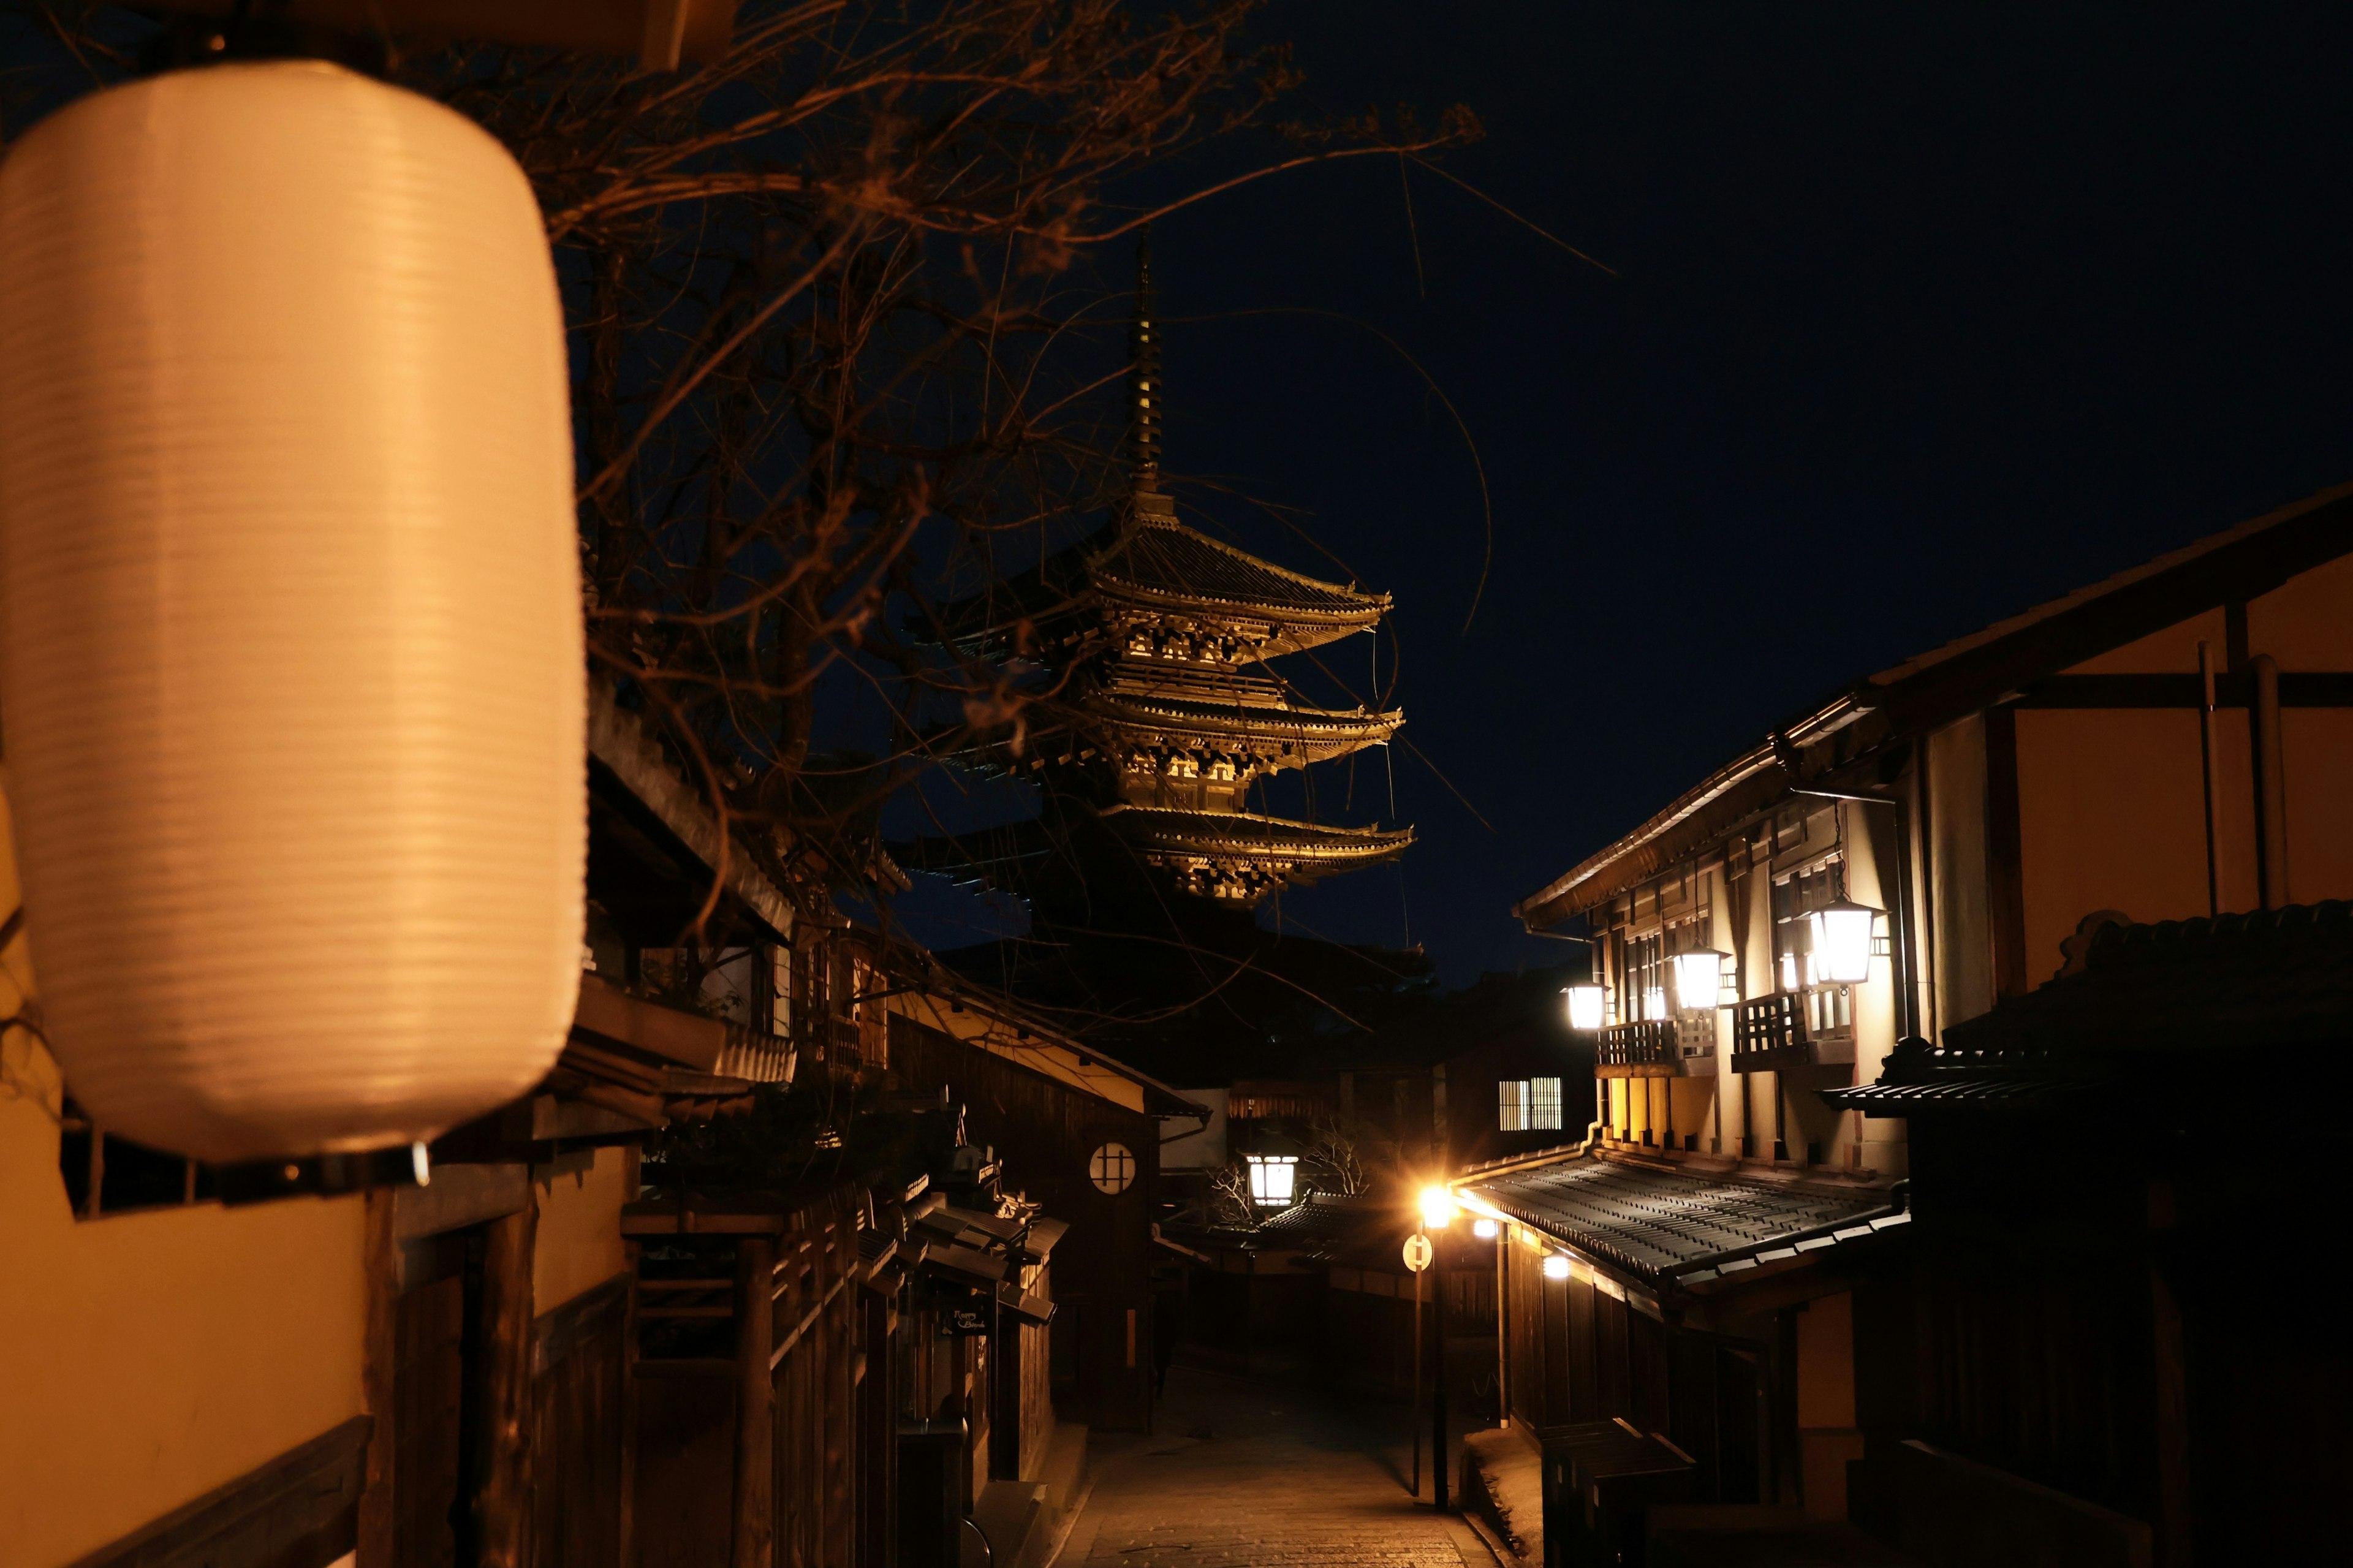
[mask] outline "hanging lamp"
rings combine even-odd
[[[0,717],[47,1034],[76,1098],[108,1131],[213,1163],[360,1152],[427,1139],[533,1088],[560,1051],[578,988],[585,855],[584,666],[564,332],[549,248],[525,174],[480,127],[423,98],[321,61],[269,61],[174,71],[91,95],[36,125],[0,163]]]

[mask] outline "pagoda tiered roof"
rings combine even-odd
[[[1303,885],[1330,872],[1356,869],[1390,860],[1415,841],[1412,829],[1329,826],[1242,812],[1195,811],[1117,804],[1100,813],[1104,825],[1151,860],[1176,873],[1193,892],[1251,900],[1278,884]]]
[[[1391,597],[1284,569],[1178,522],[1161,497],[1141,496],[1130,515],[1103,538],[1084,539],[984,593],[944,605],[938,617],[950,640],[972,652],[1003,642],[1025,621],[1049,645],[1092,633],[1124,633],[1142,625],[1174,619],[1230,633],[1211,655],[1229,662],[1250,662],[1307,649],[1375,627],[1391,605]]]
[[[1282,682],[1232,668],[1209,668],[1170,663],[1122,660],[1113,667],[1105,682],[1079,695],[1074,705],[1088,718],[1116,730],[1129,747],[1250,751],[1271,768],[1293,767],[1346,755],[1368,745],[1385,742],[1403,722],[1402,710],[1374,711],[1365,708],[1326,709],[1302,703]]]

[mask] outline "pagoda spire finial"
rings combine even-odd
[[[1145,225],[1137,247],[1135,306],[1130,342],[1131,360],[1128,444],[1133,489],[1138,494],[1157,492],[1160,481],[1160,437],[1164,406],[1155,293],[1151,276],[1150,226]]]

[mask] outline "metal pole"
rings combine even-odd
[[[1431,1468],[1433,1504],[1441,1512],[1448,1507],[1447,1458],[1446,1292],[1442,1272],[1442,1227],[1432,1226],[1430,1233],[1432,1257],[1427,1272],[1437,1277],[1433,1290],[1434,1351],[1432,1415]]]
[[[1411,1496],[1420,1496],[1421,1437],[1418,1416],[1420,1406],[1423,1379],[1423,1284],[1427,1269],[1414,1273],[1414,1394],[1411,1410],[1416,1414],[1409,1420],[1412,1432],[1412,1471]]]

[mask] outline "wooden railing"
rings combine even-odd
[[[1734,1043],[1729,1065],[1734,1072],[1777,1071],[1807,1065],[1813,1059],[1806,1022],[1804,998],[1792,994],[1776,993],[1740,1003],[1734,1011]]]
[[[1681,1071],[1681,1055],[1676,1026],[1672,1020],[1653,1019],[1604,1027],[1596,1056],[1596,1075],[1606,1077],[1672,1076]]]

